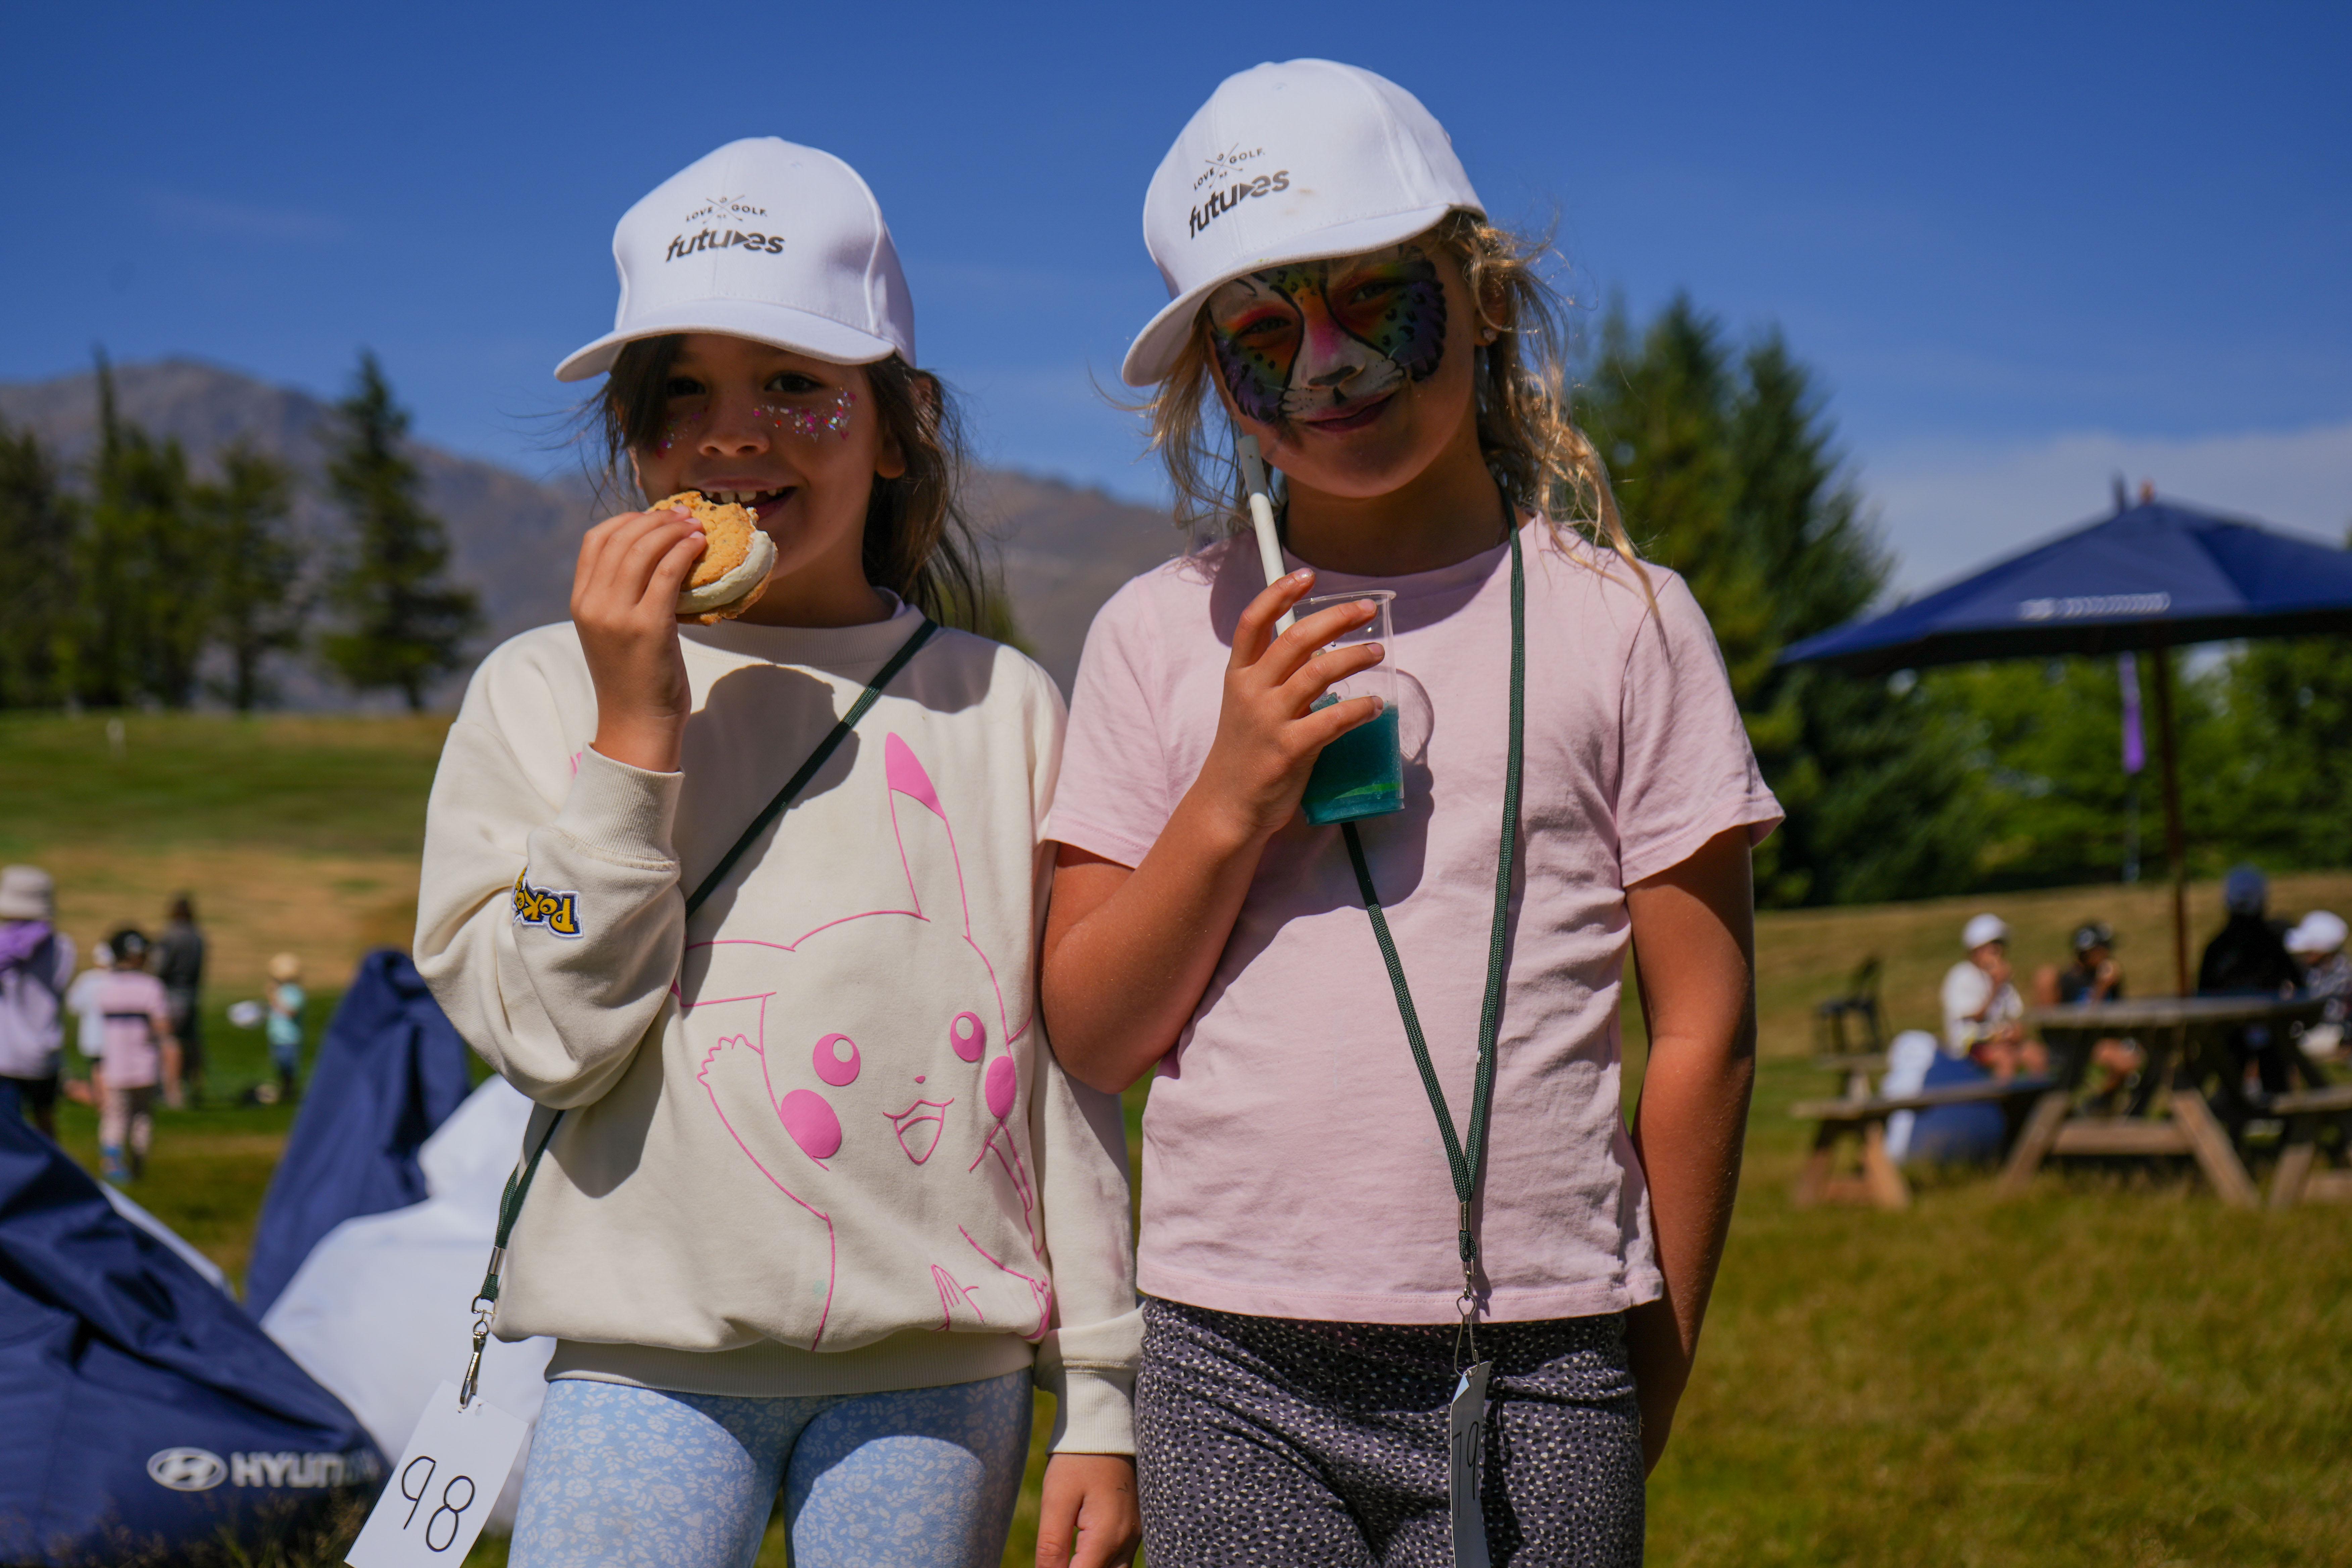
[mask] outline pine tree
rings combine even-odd
[[[75,549],[77,643],[75,681],[81,700],[112,708],[147,698],[178,708],[192,703],[210,629],[212,552],[194,507],[186,457],[175,440],[155,441],[145,430],[120,417],[110,368],[102,353],[97,361],[101,439],[92,465],[90,514]]]
[[[13,433],[0,424],[0,708],[44,706],[61,701],[70,692],[72,602],[72,542],[79,519],[69,499],[60,489],[55,466],[32,431]]]
[[[1678,296],[1634,342],[1621,310],[1613,310],[1603,330],[1603,349],[1577,416],[1606,460],[1630,531],[1645,557],[1683,574],[1713,623],[1737,694],[1743,700],[1767,677],[1777,651],[1763,584],[1756,579],[1757,556],[1736,534],[1735,512],[1740,490],[1731,434],[1735,389],[1717,326]]]
[[[476,595],[446,578],[449,552],[442,523],[424,509],[420,497],[421,475],[403,448],[410,420],[397,404],[373,354],[362,353],[352,395],[338,405],[344,425],[341,443],[328,469],[332,490],[352,519],[354,539],[352,553],[334,581],[330,597],[345,619],[345,629],[325,640],[324,652],[340,675],[357,689],[396,689],[413,711],[421,711],[430,686],[464,664],[463,645],[480,625]]]
[[[219,452],[220,479],[196,488],[195,505],[215,557],[211,611],[214,636],[227,657],[231,670],[225,694],[240,713],[274,699],[264,664],[268,654],[298,647],[309,605],[299,587],[305,562],[300,542],[288,529],[291,477],[283,466],[240,440]]]
[[[1758,759],[1789,817],[1757,855],[1758,898],[1766,904],[1840,902],[1958,890],[1973,874],[1979,813],[1964,743],[1948,731],[1930,694],[1776,663],[1787,645],[1846,621],[1865,609],[1884,588],[1891,566],[1835,454],[1832,429],[1811,376],[1777,333],[1767,333],[1736,358],[1717,322],[1678,297],[1639,335],[1612,310],[1578,405],[1578,417],[1610,466],[1629,529],[1647,556],[1682,574],[1713,626]]]

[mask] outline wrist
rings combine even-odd
[[[1252,866],[1281,825],[1260,823],[1196,782],[1180,802],[1169,826],[1181,831],[1162,834],[1163,844],[1171,840],[1186,847],[1189,852],[1217,865],[1245,860]]]
[[[604,758],[648,772],[667,773],[679,772],[682,754],[682,724],[637,721],[601,719],[592,745]]]

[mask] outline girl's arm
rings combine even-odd
[[[1377,700],[1359,697],[1309,711],[1332,683],[1379,662],[1384,650],[1367,643],[1317,654],[1332,637],[1371,618],[1370,610],[1340,605],[1304,619],[1278,637],[1272,632],[1277,617],[1310,591],[1314,574],[1301,570],[1268,587],[1243,612],[1234,633],[1216,736],[1198,776],[1139,866],[1131,868],[1065,845],[1060,850],[1045,942],[1041,999],[1057,1057],[1074,1078],[1105,1092],[1118,1093],[1144,1075],[1172,1047],[1206,988],[1250,886],[1264,846],[1297,810],[1315,759],[1334,738],[1378,715]]]
[[[1685,861],[1630,889],[1627,899],[1650,1047],[1632,1136],[1647,1178],[1664,1294],[1628,1313],[1629,1349],[1642,1412],[1645,1463],[1654,1469],[1664,1449],[1676,1406],[1687,1382],[1731,1216],[1754,1071],[1753,910],[1748,827],[1739,826],[1717,835]]]
[[[478,675],[448,738],[429,802],[415,952],[419,970],[460,1035],[517,1089],[540,1104],[566,1109],[595,1102],[627,1069],[678,974],[686,917],[671,830],[684,776],[676,771],[689,699],[674,614],[678,584],[702,547],[701,534],[674,512],[625,513],[589,531],[575,575],[572,620],[598,704],[593,743],[577,756],[563,794],[551,793],[548,765],[568,744],[552,690],[537,667],[494,656]]]

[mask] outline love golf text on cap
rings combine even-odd
[[[1263,157],[1263,147],[1244,152],[1223,153],[1208,161],[1208,166],[1193,184],[1194,191],[1213,181],[1231,179],[1236,183],[1211,191],[1203,202],[1192,207],[1189,216],[1189,237],[1196,237],[1221,216],[1248,198],[1286,191],[1289,187],[1289,171],[1285,169],[1252,176],[1235,172],[1240,164]]]

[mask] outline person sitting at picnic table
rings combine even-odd
[[[1997,1081],[2006,1081],[2022,1070],[2037,1074],[2046,1070],[2047,1055],[2040,1042],[2028,1038],[2020,1021],[2024,1005],[2013,984],[2007,956],[2009,928],[1996,914],[1981,913],[1969,920],[1961,935],[1968,956],[1948,972],[1942,985],[1946,1050],[1950,1056],[1969,1058]]]
[[[2200,995],[2290,995],[2300,987],[2304,976],[2279,932],[2267,918],[2268,880],[2258,868],[2242,864],[2227,873],[2223,891],[2227,921],[2204,950],[2199,970],[2198,991]],[[2250,1024],[2231,1031],[2228,1045],[2242,1081],[2250,1066],[2258,1074],[2263,1093],[2285,1093],[2292,1085],[2292,1063],[2282,1034],[2264,1024]]]
[[[2284,945],[2303,965],[2305,994],[2327,999],[2321,1019],[2305,1028],[2298,1042],[2305,1055],[2315,1058],[2331,1057],[2342,1049],[2347,1015],[2352,1013],[2352,960],[2344,951],[2348,933],[2346,922],[2331,911],[2311,911],[2284,937]]]
[[[2063,969],[2047,964],[2036,973],[2033,986],[2035,1005],[2045,1007],[2122,1000],[2126,994],[2124,973],[2114,956],[2115,932],[2105,922],[2092,921],[2078,926],[2073,934],[2074,963]],[[2145,1054],[2135,1040],[2110,1037],[2093,1043],[2087,1083],[2093,1099],[2107,1098],[2125,1086],[2145,1063]]]

